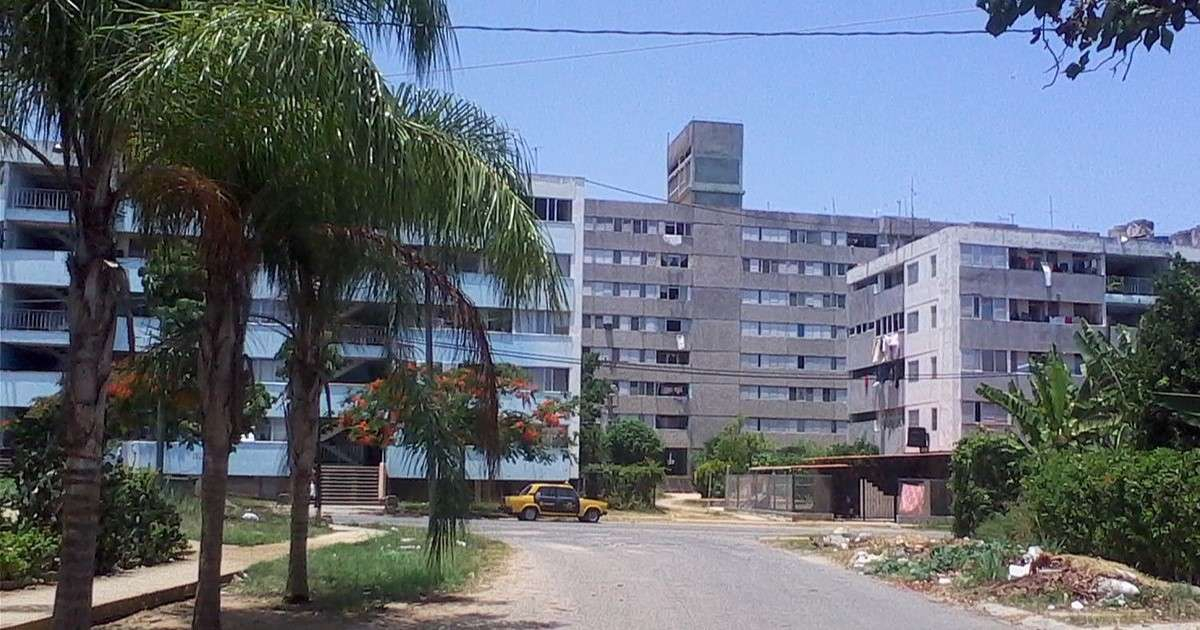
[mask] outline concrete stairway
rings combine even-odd
[[[320,470],[320,494],[323,505],[375,505],[379,504],[378,493],[378,466],[333,465],[323,464]]]

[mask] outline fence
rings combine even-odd
[[[833,481],[831,476],[815,474],[749,474],[728,474],[726,481],[725,507],[731,510],[800,513],[829,516],[833,514]]]

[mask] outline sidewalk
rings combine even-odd
[[[194,548],[185,559],[170,563],[123,572],[112,576],[97,577],[93,584],[93,622],[99,624],[114,620],[142,610],[192,597],[197,582],[198,562]],[[53,584],[0,593],[0,628],[7,630],[49,628],[55,591]],[[222,557],[222,579],[226,581],[255,563],[284,556],[288,553],[288,541],[249,547],[225,545]],[[336,527],[333,533],[309,539],[309,550],[333,544],[356,542],[367,539],[380,532],[358,528]]]

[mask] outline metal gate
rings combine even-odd
[[[896,515],[896,496],[886,494],[872,482],[865,478],[860,478],[860,511],[863,519],[885,519],[895,521]]]

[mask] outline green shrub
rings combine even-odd
[[[96,569],[98,573],[167,561],[183,552],[187,545],[181,533],[178,513],[167,499],[154,472],[129,469],[114,461],[107,461],[102,465],[100,531],[97,543]],[[57,532],[62,528],[59,520],[62,498],[62,473],[66,458],[56,438],[61,406],[61,395],[37,400],[21,419],[11,425],[14,450],[12,476],[20,492],[8,493],[0,499],[0,508],[16,512],[15,520],[0,527],[9,532]],[[32,571],[53,569],[35,557],[25,558]],[[53,535],[54,543],[57,547],[57,535]]]
[[[1028,506],[1018,500],[1009,506],[1008,510],[1002,513],[993,513],[978,523],[974,533],[975,537],[987,541],[1006,542],[1025,546],[1043,543],[1038,533]]]
[[[1182,451],[1160,449],[1151,451],[1049,452],[1039,459],[1037,467],[1023,481],[1022,500],[1031,512],[1038,535],[1067,552],[1094,555],[1125,563],[1164,579],[1200,582],[1200,450]]]
[[[661,460],[664,446],[656,431],[643,421],[636,419],[623,419],[610,425],[604,436],[606,446],[613,464],[630,464],[657,463]]]
[[[8,530],[0,530],[0,581],[22,581],[38,578],[53,569],[59,543],[57,535],[52,532],[30,528]]]
[[[586,471],[590,495],[604,497],[612,507],[619,509],[648,509],[654,507],[656,489],[665,479],[665,468],[659,464],[602,464],[589,467]]]
[[[100,533],[97,551],[97,572],[108,572],[116,568],[124,569],[167,562],[181,554],[186,548],[179,514],[163,490],[157,474],[149,470],[134,470],[121,465],[106,465],[102,485]]]
[[[693,488],[705,498],[720,497],[725,497],[725,481],[726,471],[730,468],[728,463],[720,460],[706,460],[696,466],[692,474]]]
[[[962,537],[972,534],[980,522],[993,514],[1003,513],[1009,504],[1019,497],[1021,479],[1029,453],[1027,448],[1014,436],[1008,434],[980,433],[967,437],[959,442],[952,455],[950,484],[953,497],[954,533]]]
[[[873,455],[879,455],[879,450],[878,446],[861,437],[853,443],[833,443],[825,447],[818,453],[814,455],[819,457],[834,456]]]

